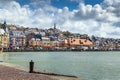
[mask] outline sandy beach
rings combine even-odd
[[[25,67],[23,67],[16,65],[11,64],[2,62],[0,62],[0,80],[79,80],[81,79],[68,77],[62,76],[55,76],[51,75],[53,76],[49,75],[39,74],[29,73],[29,70],[24,68]]]

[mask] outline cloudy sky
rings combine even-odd
[[[91,36],[92,35],[103,37],[120,38],[120,0],[0,0],[0,21],[2,24],[5,18],[8,24],[13,24],[28,27],[34,27],[46,29],[47,28],[53,27],[53,24],[56,23],[58,28],[64,31],[68,30],[74,33],[87,34]]]

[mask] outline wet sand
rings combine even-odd
[[[0,62],[0,80],[79,80],[81,79],[68,77],[62,76],[53,76],[49,75],[39,74],[29,73],[28,69],[23,68],[23,67],[11,64],[2,62]]]

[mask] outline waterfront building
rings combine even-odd
[[[41,46],[41,42],[42,36],[40,34],[36,34],[32,33],[30,35],[29,33],[26,37],[27,41],[28,42],[27,47],[36,48],[42,47]]]
[[[2,29],[0,29],[0,46],[4,48],[8,48],[9,46],[9,38],[7,34],[4,33],[6,32]]]
[[[9,47],[9,33],[8,28],[5,20],[3,25],[2,23],[2,25],[0,29],[0,47],[2,47],[4,49],[8,49]]]
[[[66,48],[67,47],[71,49],[88,49],[93,47],[93,42],[91,42],[91,41],[87,39],[73,38],[69,38],[65,39]]]
[[[46,37],[42,37],[42,43],[41,47],[44,49],[48,49],[51,48],[50,38]]]
[[[64,40],[60,40],[59,43],[59,47],[63,48],[67,46],[65,46],[65,41]]]
[[[13,49],[21,49],[25,47],[26,43],[26,37],[24,33],[22,32],[24,31],[14,30],[10,30],[10,47]]]
[[[59,41],[51,41],[50,38],[46,37],[42,37],[42,48],[45,49],[54,49],[59,47]]]
[[[51,46],[55,48],[58,48],[60,44],[59,41],[50,41]]]

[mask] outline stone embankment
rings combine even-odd
[[[6,63],[2,62],[0,62],[0,80],[81,80],[77,78],[75,78],[62,76],[58,76],[50,75],[41,74],[29,73],[30,72],[26,69],[20,66],[18,66]]]

